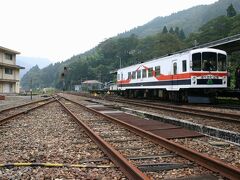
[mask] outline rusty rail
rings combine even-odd
[[[122,171],[129,179],[149,179],[146,175],[142,173],[139,169],[132,164],[117,151],[109,144],[105,141],[99,136],[95,133],[86,125],[73,114],[63,103],[58,100],[57,100],[62,106],[74,119],[80,126],[84,128],[85,131],[92,140],[105,152],[108,156]]]
[[[24,114],[30,111],[38,108],[53,102],[57,100],[55,99],[52,100],[47,102],[43,104],[41,104],[32,108],[25,110],[22,111],[7,117],[0,120],[0,125],[5,123],[10,119],[22,114]],[[28,103],[27,105],[37,103],[40,101],[36,101],[34,102]],[[20,107],[25,106],[25,105],[20,105]],[[11,109],[15,109],[13,108],[9,108],[9,110]],[[49,100],[50,98],[49,99],[45,99],[45,100]],[[17,108],[19,107],[14,107]]]
[[[53,97],[48,97],[50,98],[47,98],[35,101],[27,103],[26,103],[12,107],[1,110],[0,109],[0,113],[11,110],[13,109],[22,107],[36,103],[42,102],[48,100],[52,98]]]
[[[202,117],[215,119],[218,120],[234,122],[240,123],[240,116],[236,114],[225,113],[209,111],[200,110],[196,110],[192,108],[181,107],[177,106],[173,106],[165,105],[154,103],[146,103],[148,102],[141,103],[130,100],[118,100],[120,99],[114,101],[135,105],[151,108],[173,112],[175,112],[185,114],[198,116]],[[109,100],[108,98],[105,100]],[[110,99],[111,101],[111,98]]]
[[[132,131],[144,137],[146,137],[150,139],[154,142],[158,144],[171,151],[175,152],[181,156],[185,158],[195,162],[200,165],[225,177],[230,179],[239,180],[240,178],[240,169],[237,168],[230,165],[228,165],[218,160],[212,158],[208,156],[192,150],[190,149],[170,141],[164,138],[160,137],[136,127],[121,121],[117,119],[101,113],[91,108],[85,106],[79,103],[62,96],[63,98],[72,102],[84,108],[89,111],[102,116],[112,121],[122,125]]]

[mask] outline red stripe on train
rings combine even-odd
[[[206,72],[196,73],[196,72],[194,73],[188,73],[172,75],[165,75],[161,74],[161,75],[156,77],[154,74],[154,76],[157,80],[161,81],[162,80],[175,80],[188,79],[192,77],[193,76],[198,76],[196,77],[210,75],[222,77],[225,76],[227,76],[227,73],[226,72],[222,73],[218,73],[217,71],[217,73],[211,72],[212,73]],[[117,81],[117,84],[129,84],[131,80],[132,79],[126,79],[128,80],[123,80]]]

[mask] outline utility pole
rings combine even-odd
[[[32,79],[31,77],[30,84],[30,89],[31,101],[32,99]]]

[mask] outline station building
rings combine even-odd
[[[19,75],[20,69],[24,69],[25,68],[17,65],[16,64],[16,55],[21,53],[16,51],[3,47],[0,46],[0,94],[12,94],[19,93],[20,89],[20,77]]]

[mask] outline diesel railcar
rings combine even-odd
[[[155,97],[177,101],[183,101],[185,102],[194,101],[198,99],[209,102],[211,98],[215,96],[216,92],[220,91],[225,88],[227,88],[227,53],[221,50],[210,48],[202,48],[200,49],[194,49],[158,58],[145,62],[122,68],[117,71],[117,87],[121,94],[131,97],[143,96],[144,97]]]

